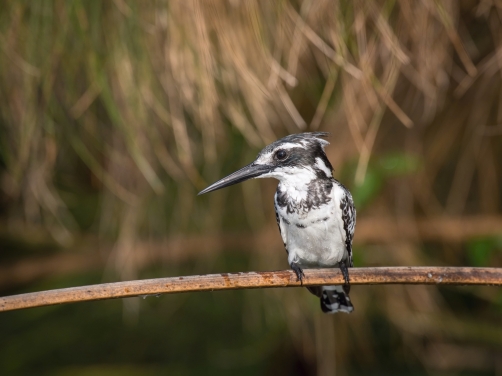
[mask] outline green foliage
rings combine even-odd
[[[493,265],[492,258],[497,255],[500,258],[502,255],[502,237],[489,237],[485,238],[480,238],[472,240],[467,243],[467,258],[470,265],[478,267],[484,267]]]
[[[406,177],[416,173],[420,169],[422,164],[420,160],[417,156],[402,152],[393,152],[374,157],[369,162],[363,182],[359,185],[355,184],[350,187],[354,201],[358,210],[362,210],[370,204],[374,199],[380,195],[386,183],[389,179]],[[347,165],[343,171],[344,181],[353,181],[357,167],[357,163],[353,162]]]
[[[386,177],[398,177],[407,176],[416,173],[420,168],[422,164],[420,160],[417,156],[411,154],[400,152],[391,152],[393,153],[388,153],[378,158],[376,162],[377,169]]]
[[[370,166],[367,171],[364,180],[361,184],[354,186],[351,190],[355,205],[358,210],[362,210],[376,198],[381,191],[384,183],[385,178],[381,171]]]
[[[501,68],[496,62],[501,46],[500,4],[470,2],[320,1],[43,1],[0,1],[0,268],[3,294],[103,281],[102,274],[113,279],[286,267],[284,249],[268,249],[268,243],[244,244],[253,254],[245,262],[233,263],[231,254],[215,252],[209,261],[205,244],[188,255],[199,268],[178,264],[193,234],[213,234],[210,243],[223,245],[228,234],[267,231],[278,239],[272,205],[273,182],[254,181],[197,198],[199,189],[252,160],[261,147],[288,133],[319,130],[332,132],[330,151],[341,151],[334,169],[344,168],[342,182],[351,188],[361,220],[368,211],[375,217],[392,214],[401,185],[395,181],[417,182],[405,187],[414,219],[427,220],[428,216],[500,215],[502,146],[499,135],[500,116]],[[353,288],[356,314],[333,318],[336,328],[323,342],[327,330],[318,322],[318,302],[303,289],[195,294],[142,300],[135,325],[126,302],[99,302],[2,314],[0,318],[0,374],[253,374],[314,374],[323,359],[336,357],[337,373],[364,374],[460,373],[461,355],[453,365],[444,365],[451,352],[440,355],[435,346],[447,346],[455,354],[474,353],[486,361],[477,371],[492,375],[498,363],[490,363],[500,324],[500,296],[455,290],[450,296],[438,288]],[[397,237],[395,242],[406,242],[406,251],[392,244],[378,245],[383,257],[366,244],[355,245],[355,265],[373,264],[464,263],[466,257],[472,265],[500,265],[500,244],[492,238],[473,240],[464,253],[447,244]],[[88,252],[99,248],[104,267],[101,271],[62,276],[79,266],[68,265],[64,256],[71,252]],[[150,245],[166,252],[166,270],[149,270]],[[325,342],[329,344],[327,356],[318,349]],[[352,185],[357,170],[362,184]]]

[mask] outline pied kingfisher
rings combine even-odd
[[[253,178],[277,178],[279,182],[274,198],[277,223],[288,255],[288,261],[299,281],[303,282],[303,268],[323,268],[340,267],[346,283],[342,286],[317,286],[307,287],[309,291],[320,298],[322,312],[328,313],[343,312],[350,313],[354,309],[348,294],[350,290],[348,267],[353,267],[352,254],[352,242],[356,220],[356,212],[350,192],[332,176],[332,167],[323,148],[330,143],[323,139],[329,135],[324,132],[315,132],[289,135],[265,147],[258,155],[255,161],[204,189],[199,195],[219,189]]]

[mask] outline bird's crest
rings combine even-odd
[[[306,132],[304,133],[292,134],[284,137],[276,141],[264,148],[260,154],[265,154],[270,152],[280,146],[285,144],[289,144],[298,145],[299,147],[306,148],[313,143],[316,143],[321,146],[323,150],[329,143],[325,138],[329,137],[329,132]]]

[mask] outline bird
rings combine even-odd
[[[279,181],[274,198],[274,203],[277,223],[287,253],[289,265],[302,285],[305,277],[303,269],[314,268],[340,268],[344,278],[344,284],[332,286],[306,286],[309,291],[320,298],[321,309],[325,313],[333,313],[340,312],[351,313],[354,309],[349,296],[350,288],[349,267],[353,267],[352,244],[356,222],[356,211],[351,194],[348,189],[333,177],[333,168],[325,153],[325,147],[329,145],[327,132],[306,132],[286,136],[266,146],[252,163],[221,179],[199,192],[200,195],[255,178],[274,178]]]

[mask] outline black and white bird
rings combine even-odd
[[[279,182],[274,198],[277,223],[288,255],[288,262],[300,281],[304,279],[303,268],[325,268],[340,267],[346,283],[342,286],[317,286],[307,287],[309,291],[320,298],[322,311],[328,313],[344,312],[349,313],[354,309],[349,297],[350,283],[347,267],[353,267],[352,254],[352,242],[356,221],[356,212],[350,192],[332,176],[333,169],[324,151],[325,146],[330,143],[324,139],[329,134],[322,131],[289,135],[265,147],[258,155],[255,161],[204,189],[199,195],[220,189],[253,178],[277,178]]]

